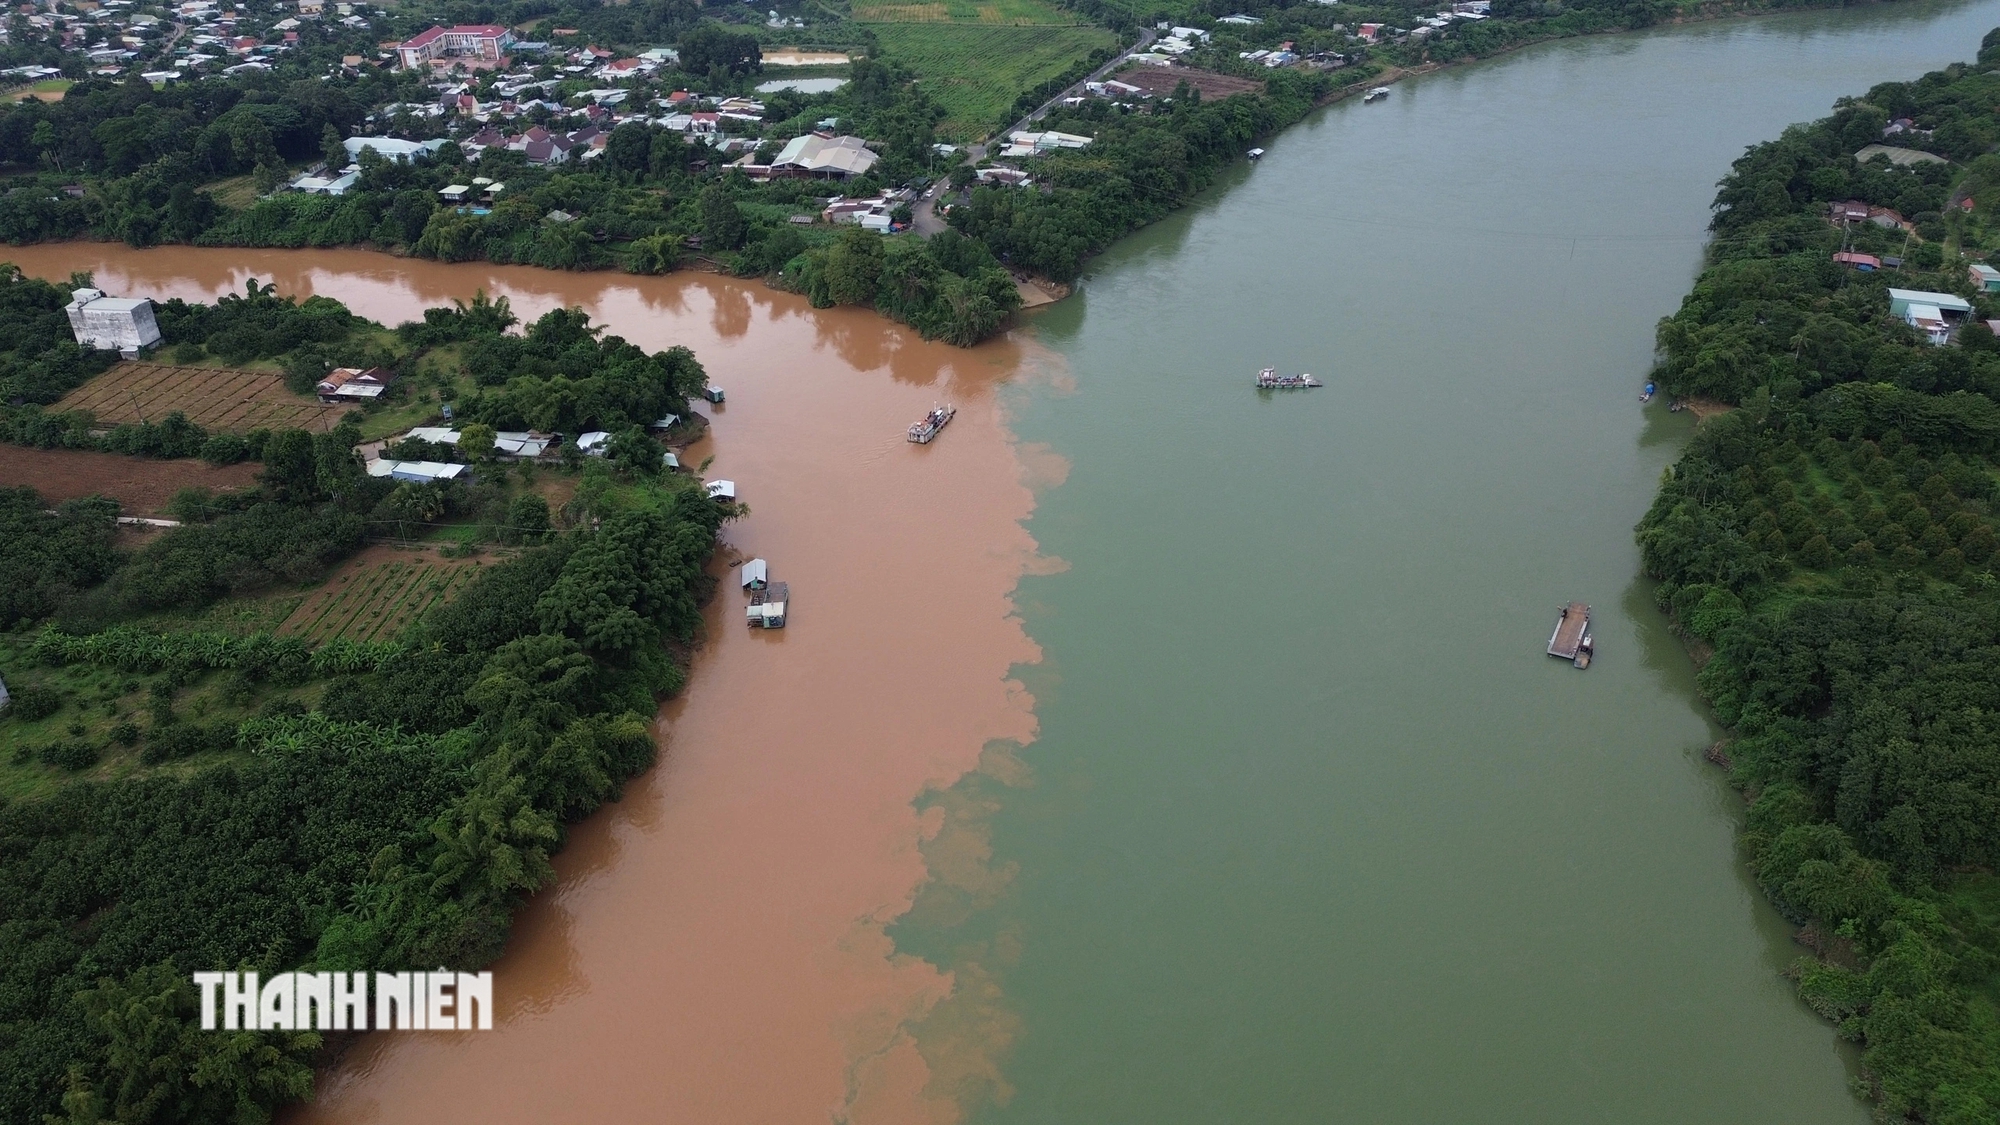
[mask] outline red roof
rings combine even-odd
[[[448,32],[453,34],[474,35],[489,38],[496,38],[508,33],[508,29],[500,25],[456,25],[448,29],[435,25],[399,46],[406,48],[420,48],[433,42]]]

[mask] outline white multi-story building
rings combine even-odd
[[[156,322],[151,300],[143,298],[112,298],[93,288],[80,288],[73,291],[73,301],[64,307],[77,341],[83,347],[104,350],[116,350],[129,355],[159,342],[163,336]]]

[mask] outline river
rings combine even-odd
[[[1192,1122],[1864,1122],[1848,1054],[1778,974],[1801,951],[1744,875],[1732,842],[1741,804],[1699,752],[1716,735],[1693,697],[1691,669],[1639,581],[1631,531],[1690,421],[1637,403],[1656,318],[1674,309],[1696,269],[1712,185],[1740,149],[1869,86],[1972,55],[2000,0],[1774,16],[1556,43],[1402,83],[1384,104],[1337,104],[1270,142],[1265,160],[1096,261],[1078,295],[971,352],[927,345],[879,319],[712,277],[636,278],[413,262],[365,254],[49,246],[7,254],[43,277],[90,268],[111,292],[211,297],[255,276],[392,323],[482,286],[529,314],[572,303],[646,347],[688,343],[730,393],[705,448],[752,509],[726,532],[729,551],[766,556],[796,595],[793,627],[769,636],[742,630],[731,590],[716,599],[688,692],[662,713],[663,763],[579,829],[495,969],[502,1027],[479,1037],[377,1037],[350,1053],[297,1122]],[[1540,655],[1558,602],[1593,603],[1600,660],[1585,673]],[[1264,397],[1247,381],[1265,363],[1321,375],[1325,389]],[[962,409],[936,445],[906,446],[901,428],[945,398]]]

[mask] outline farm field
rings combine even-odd
[[[1116,37],[1110,30],[1087,27],[1012,27],[943,23],[871,23],[884,55],[915,70],[925,91],[945,108],[948,116],[938,129],[939,136],[955,140],[975,139],[996,129],[1020,93],[1058,75],[1099,48],[1116,48]]]
[[[353,558],[316,591],[305,597],[281,624],[277,632],[321,642],[342,638],[353,641],[387,641],[426,610],[447,600],[455,591],[478,574],[481,564],[473,560],[445,559],[432,552],[375,545]]]
[[[302,428],[321,433],[333,427],[345,409],[290,392],[277,373],[126,361],[91,379],[59,401],[53,409],[60,411],[88,410],[100,423],[115,424],[159,421],[174,410],[181,410],[190,420],[210,430],[245,432],[254,429]]]
[[[118,500],[126,514],[148,515],[160,512],[177,490],[198,485],[218,492],[253,487],[262,465],[246,463],[219,468],[198,460],[164,460],[76,450],[45,450],[0,443],[0,485],[33,487],[52,504],[97,493]]]
[[[851,6],[852,18],[858,22],[877,23],[916,22],[957,22],[1007,26],[1085,26],[1088,22],[1083,16],[1041,0],[892,0],[859,0]]]

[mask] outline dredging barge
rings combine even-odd
[[[1259,390],[1316,388],[1324,385],[1310,374],[1288,375],[1278,375],[1274,368],[1268,367],[1261,370],[1254,381]]]
[[[955,415],[955,407],[947,404],[942,406],[934,407],[923,419],[908,428],[907,439],[910,443],[929,444]]]
[[[1561,609],[1547,649],[1548,655],[1570,660],[1579,669],[1587,668],[1592,658],[1594,645],[1590,629],[1591,606],[1580,602],[1572,602]]]

